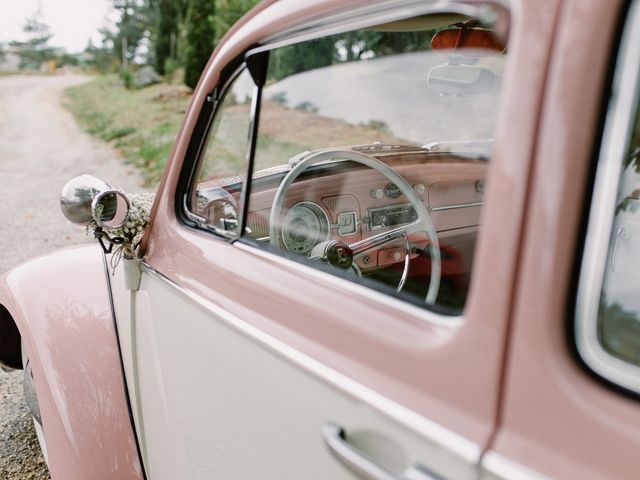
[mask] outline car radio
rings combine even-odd
[[[368,222],[370,230],[377,230],[385,227],[396,226],[410,223],[418,219],[417,214],[411,203],[405,203],[403,204],[391,205],[378,208],[373,208],[368,211]]]

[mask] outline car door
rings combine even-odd
[[[260,478],[476,478],[481,457],[495,428],[505,342],[527,175],[546,60],[555,2],[525,4],[529,24],[512,23],[509,42],[521,49],[504,71],[504,52],[491,52],[474,72],[493,72],[491,88],[479,87],[484,94],[447,96],[434,89],[427,95],[457,105],[441,109],[431,128],[479,123],[465,111],[489,112],[479,127],[485,138],[423,147],[412,119],[428,118],[419,105],[396,101],[400,93],[416,92],[421,103],[427,78],[437,78],[414,61],[427,54],[434,69],[457,52],[444,52],[444,58],[410,38],[480,16],[483,22],[505,22],[502,6],[406,2],[401,10],[392,2],[376,2],[362,8],[282,1],[248,19],[216,53],[194,97],[157,200],[137,291],[125,290],[122,269],[114,270],[113,296],[131,402],[149,479]],[[305,145],[332,149],[333,158],[289,188],[276,243],[269,222],[278,179],[309,159]],[[313,245],[352,246],[375,237],[375,255],[366,249],[345,273],[310,257]],[[406,181],[377,177],[388,161]],[[394,47],[361,48],[386,36]],[[368,157],[378,173],[352,164]],[[441,281],[436,299],[428,298],[436,277]],[[374,117],[371,98],[383,99]],[[423,232],[407,230],[417,219]],[[441,68],[438,79],[452,84]],[[537,39],[535,44],[518,41],[529,36]]]
[[[640,54],[638,36],[640,25],[640,2],[588,2],[577,0],[564,3],[559,35],[554,50],[542,120],[543,126],[532,184],[526,241],[523,247],[520,285],[514,310],[512,338],[505,385],[501,427],[489,452],[484,456],[485,478],[529,478],[634,479],[639,476],[640,408],[638,401],[638,288],[638,185],[637,150],[640,143],[639,88]],[[600,39],[585,50],[575,46],[587,43],[597,29]],[[583,83],[586,74],[592,80]]]

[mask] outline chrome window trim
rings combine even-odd
[[[227,241],[233,241],[240,237],[238,230],[226,230],[210,223],[207,219],[196,214],[189,207],[190,199],[193,194],[198,182],[198,176],[204,161],[204,157],[208,148],[212,133],[211,129],[218,115],[222,114],[222,109],[224,101],[230,89],[243,72],[247,69],[246,63],[243,61],[223,83],[214,89],[219,91],[216,99],[210,99],[214,94],[208,95],[207,101],[213,101],[214,105],[207,121],[206,131],[200,142],[193,166],[193,172],[187,186],[187,190],[182,201],[182,210],[186,217],[195,224],[195,228],[202,231],[207,231]],[[253,97],[250,113],[250,122],[253,122]],[[242,215],[242,204],[238,210],[238,216]],[[246,146],[249,148],[249,141]]]
[[[418,319],[439,327],[445,327],[454,329],[464,324],[465,319],[463,314],[453,315],[444,315],[417,305],[408,302],[402,299],[373,289],[369,287],[318,269],[306,264],[294,261],[270,251],[242,242],[234,242],[233,246],[253,255],[260,257],[289,269],[297,271],[304,277],[310,277],[326,284],[333,284],[342,291],[350,292],[360,296],[367,300],[382,304],[396,311],[400,311]]]
[[[293,365],[323,381],[332,387],[367,405],[406,428],[420,435],[440,449],[444,449],[456,459],[475,469],[480,461],[482,450],[481,446],[470,440],[396,402],[305,354],[234,315],[214,303],[191,291],[184,288],[157,271],[143,260],[141,267],[142,271],[175,289],[178,293],[197,306],[215,315],[232,328],[268,350],[289,361]]]
[[[597,374],[622,387],[640,393],[640,367],[628,363],[608,353],[601,345],[598,335],[598,312],[614,218],[616,199],[622,168],[622,162],[627,152],[640,95],[640,1],[636,0],[630,7],[623,34],[611,91],[611,98],[607,113],[602,145],[598,160],[592,201],[578,287],[575,323],[575,332],[577,349],[584,362]]]

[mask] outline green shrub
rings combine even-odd
[[[155,60],[155,70],[161,75],[169,75],[166,69],[167,61],[176,55],[176,46],[178,31],[178,25],[180,13],[178,5],[175,0],[157,0],[157,19],[154,44]]]
[[[176,80],[176,73],[180,67],[180,63],[177,59],[173,58],[166,58],[164,65],[164,70],[165,80],[169,83],[174,83]]]
[[[130,67],[122,67],[119,72],[119,76],[124,85],[126,89],[131,89],[133,85],[133,73]]]

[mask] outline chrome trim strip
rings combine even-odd
[[[348,291],[365,298],[363,300],[375,301],[397,311],[401,311],[406,314],[439,327],[457,328],[464,324],[464,315],[445,316],[434,312],[426,308],[417,306],[387,294],[383,294],[368,287],[315,268],[311,266],[291,260],[266,250],[240,242],[235,242],[233,246],[248,253],[267,260],[288,269],[294,270],[304,276],[311,277],[326,284],[333,284],[342,291]]]
[[[109,302],[118,354],[128,414],[141,467],[143,480],[148,480],[147,469],[147,457],[146,443],[144,435],[144,427],[139,399],[139,393],[135,393],[137,394],[135,406],[130,394],[130,388],[135,391],[138,389],[135,372],[133,370],[131,382],[128,381],[123,355],[113,294],[112,283],[112,273],[109,269],[109,262],[105,253],[101,252]],[[138,419],[137,423],[134,415],[134,407]],[[133,383],[133,387],[130,387],[130,383]],[[134,297],[132,292],[130,298]]]
[[[155,270],[143,261],[141,266],[142,272],[170,286],[193,303],[223,320],[228,325],[262,346],[286,359],[304,371],[309,372],[332,387],[368,405],[382,414],[401,424],[406,428],[419,434],[450,453],[462,461],[474,466],[479,464],[482,450],[479,445],[458,434],[357,382],[345,375],[331,368],[284,343],[197,294],[182,287]]]
[[[472,202],[474,203],[459,204],[449,205],[437,207],[430,207],[429,210],[431,212],[444,211],[449,210],[460,209],[465,208],[476,207],[484,205],[484,202]]]
[[[586,364],[599,375],[627,389],[640,393],[640,368],[615,357],[603,349],[598,336],[598,313],[613,223],[617,192],[622,169],[622,161],[627,152],[640,95],[640,1],[635,0],[631,5],[625,26],[612,87],[601,151],[598,161],[592,202],[578,288],[575,324],[576,341],[579,353]]]
[[[482,456],[481,465],[479,480],[549,480],[549,478],[531,469],[509,459],[500,454],[490,450]]]

